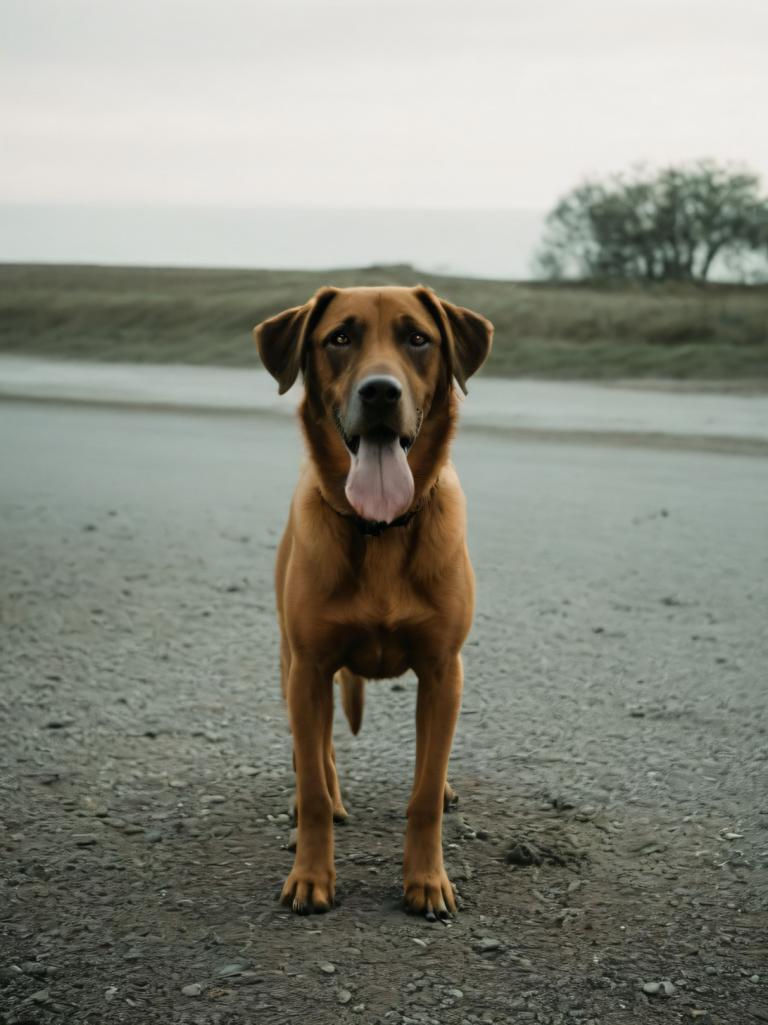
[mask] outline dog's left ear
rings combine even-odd
[[[307,345],[311,331],[335,294],[335,289],[327,287],[320,289],[306,304],[288,309],[256,326],[252,331],[263,365],[277,381],[281,395],[288,391],[305,365]]]
[[[432,315],[440,329],[451,373],[465,394],[467,393],[466,381],[483,365],[491,350],[494,328],[493,324],[482,315],[439,298],[430,288],[418,285],[417,296]]]

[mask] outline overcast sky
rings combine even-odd
[[[544,209],[583,175],[621,169],[641,159],[656,164],[708,156],[748,163],[768,181],[768,0],[379,0],[2,0],[0,7],[0,114],[3,130],[0,203],[157,204],[305,207],[491,208]]]

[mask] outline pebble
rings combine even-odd
[[[215,973],[218,977],[223,978],[240,975],[250,967],[250,962],[234,962],[221,965],[216,969]]]
[[[337,999],[340,1004],[346,1004],[350,1002],[352,995],[350,991],[340,987],[337,991]]]
[[[44,977],[47,972],[46,966],[38,962],[27,961],[22,963],[20,966],[21,972],[29,976],[36,977]]]
[[[182,994],[188,997],[198,997],[201,995],[203,988],[202,984],[198,983],[184,985],[181,989]]]
[[[446,989],[446,995],[451,997],[457,1000],[463,999],[464,993],[459,989]]]
[[[45,721],[44,726],[49,729],[64,729],[73,724],[75,720],[73,718],[65,716],[54,716]]]
[[[320,971],[326,974],[332,974],[336,972],[336,966],[329,962],[324,962],[319,964]]]
[[[675,987],[670,980],[663,980],[656,982],[648,982],[643,984],[642,989],[645,994],[650,995],[657,995],[663,997],[670,997],[676,992]]]
[[[97,844],[99,838],[94,834],[75,834],[73,837],[75,844],[80,847],[89,846]]]
[[[244,985],[257,984],[263,982],[263,975],[259,972],[248,969],[241,972],[231,980],[235,983]]]
[[[34,1002],[41,1004],[49,1002],[50,998],[50,992],[47,988],[36,992],[32,994],[30,999]]]
[[[501,948],[501,944],[498,940],[488,937],[483,937],[476,941],[474,945],[476,950],[482,953],[497,951]]]

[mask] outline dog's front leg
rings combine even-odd
[[[296,807],[298,819],[296,851],[294,866],[282,889],[281,900],[300,914],[327,911],[334,902],[335,874],[333,858],[333,802],[327,786],[325,764],[325,745],[328,732],[332,727],[333,705],[332,673],[325,674],[315,664],[293,657],[287,683],[287,701],[293,741],[296,776]]]
[[[415,780],[408,811],[404,864],[404,894],[406,907],[420,913],[443,915],[456,910],[454,891],[443,866],[442,843],[442,817],[448,762],[454,730],[459,711],[463,678],[461,658],[457,654],[449,659],[420,668],[416,715],[417,735]]]

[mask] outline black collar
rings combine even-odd
[[[367,537],[377,537],[392,528],[407,526],[424,506],[427,500],[438,486],[439,480],[434,483],[427,495],[420,500],[415,506],[401,516],[390,522],[368,520],[356,514],[345,513],[338,510],[330,504],[318,488],[318,493],[325,504],[337,515],[347,520],[356,527],[360,534]]]
[[[364,536],[368,536],[377,537],[391,528],[406,526],[416,515],[420,508],[420,504],[389,523],[381,521],[376,521],[368,520],[355,514],[339,514],[352,521],[360,533]]]

